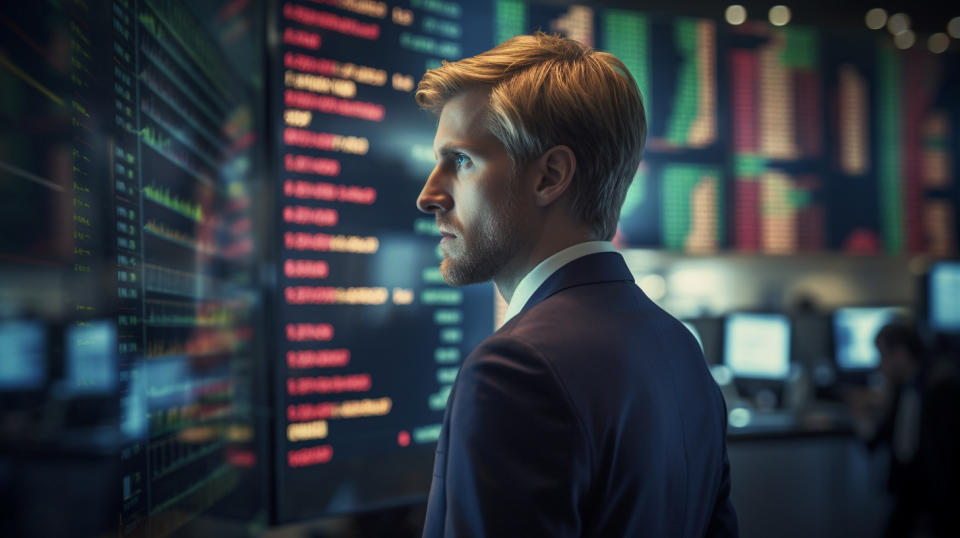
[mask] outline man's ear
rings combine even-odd
[[[576,169],[576,158],[571,148],[565,145],[557,145],[546,151],[537,161],[538,178],[535,185],[534,196],[538,207],[544,207],[549,205],[559,198],[566,192],[570,185]]]

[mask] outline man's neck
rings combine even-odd
[[[506,302],[510,303],[517,287],[523,278],[539,264],[554,254],[577,244],[598,239],[592,232],[583,230],[576,230],[575,233],[560,234],[554,233],[544,237],[524,254],[520,254],[497,275],[493,279],[498,291]]]

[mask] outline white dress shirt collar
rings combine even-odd
[[[539,287],[555,272],[565,265],[579,258],[592,254],[617,251],[610,241],[588,241],[571,246],[552,255],[544,260],[522,278],[515,290],[505,315],[504,324],[509,321],[520,312]]]

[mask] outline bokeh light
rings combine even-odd
[[[897,13],[889,17],[887,24],[888,31],[892,34],[896,36],[909,31],[910,27],[910,19],[905,13]]]
[[[947,29],[950,36],[956,39],[960,39],[960,16],[952,18],[948,23]]]
[[[878,30],[883,28],[887,24],[888,14],[883,8],[875,8],[868,11],[865,18],[866,24],[871,30]]]
[[[771,8],[769,12],[769,19],[771,23],[776,26],[783,26],[789,23],[791,19],[791,12],[789,8],[783,5],[776,5]]]
[[[946,33],[939,32],[932,35],[928,38],[928,49],[935,54],[939,54],[944,52],[949,48],[950,40]]]
[[[728,23],[732,25],[742,25],[746,20],[747,16],[747,12],[744,6],[740,5],[730,5],[725,11],[725,18]]]
[[[907,30],[894,36],[894,40],[895,44],[899,49],[904,50],[910,49],[915,44],[916,40],[915,33],[911,30]]]

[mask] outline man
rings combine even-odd
[[[960,450],[960,377],[952,360],[940,357],[930,358],[914,325],[898,319],[884,326],[875,337],[875,344],[880,355],[879,369],[887,380],[891,393],[888,404],[879,421],[870,421],[870,407],[877,407],[878,403],[864,393],[851,393],[850,399],[856,424],[871,450],[886,444],[891,452],[887,487],[894,500],[884,536],[891,538],[912,536],[920,530],[924,536],[947,537],[960,536],[960,520],[955,509],[960,501],[960,462],[957,457]]]
[[[643,295],[611,242],[627,188],[638,167],[645,138],[645,112],[635,82],[619,59],[570,40],[541,34],[516,37],[487,52],[427,71],[415,95],[420,106],[439,114],[434,146],[438,162],[417,200],[420,210],[435,214],[441,234],[442,272],[448,284],[459,286],[492,279],[508,304],[506,323],[465,359],[448,403],[438,447],[424,533],[425,537],[736,536],[738,524],[731,504],[723,401],[692,334]]]

